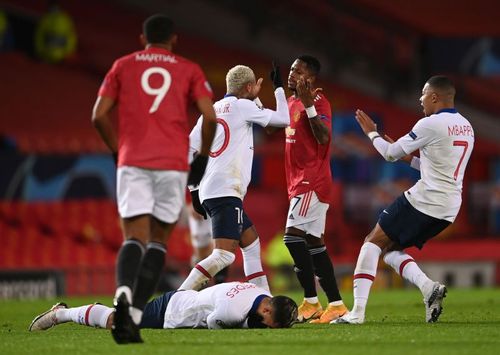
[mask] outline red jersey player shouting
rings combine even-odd
[[[105,143],[117,157],[117,200],[125,240],[119,251],[116,264],[115,314],[112,333],[116,343],[142,342],[137,324],[140,324],[144,307],[154,291],[164,265],[166,249],[165,244],[178,218],[184,203],[186,183],[196,184],[200,182],[205,169],[211,144],[215,133],[216,123],[211,90],[200,67],[196,64],[171,52],[178,36],[173,32],[173,22],[166,16],[154,15],[144,22],[141,40],[146,48],[117,59],[102,83],[93,112],[92,122]],[[198,156],[191,165],[191,172],[188,179],[189,128],[187,110],[193,101],[204,117],[202,127],[202,146]],[[116,106],[118,110],[118,133],[110,122],[110,113]]]
[[[304,54],[294,61],[291,67],[288,79],[288,87],[295,94],[287,99],[290,113],[290,126],[286,128],[285,163],[288,193],[290,204],[286,224],[284,241],[294,261],[294,269],[300,283],[304,290],[304,300],[298,311],[298,321],[310,321],[314,323],[327,323],[346,313],[347,309],[344,305],[337,286],[333,267],[324,242],[324,234],[327,212],[331,198],[332,180],[330,165],[331,123],[331,106],[321,91],[313,86],[320,69],[320,62],[315,58]],[[318,299],[315,284],[315,274],[318,278],[320,283],[327,296],[329,304],[324,311]]]

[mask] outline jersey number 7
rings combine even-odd
[[[463,161],[463,160],[468,148],[468,142],[466,141],[462,141],[456,140],[458,141],[453,141],[453,146],[456,146],[463,147],[463,151],[456,168],[454,172],[454,180],[457,180],[458,175],[460,167]]]

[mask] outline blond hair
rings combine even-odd
[[[239,93],[244,86],[249,83],[253,83],[256,81],[254,73],[252,69],[247,66],[241,65],[237,65],[229,70],[226,76],[227,93],[231,94],[235,94]]]

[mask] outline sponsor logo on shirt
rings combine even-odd
[[[152,53],[143,53],[141,54],[136,54],[135,59],[136,61],[157,62],[163,62],[176,63],[178,62],[174,56],[162,54]]]
[[[416,140],[417,139],[417,135],[412,131],[411,132],[410,130],[409,135],[413,140]]]
[[[300,119],[301,113],[299,111],[295,111],[292,116],[292,118],[294,121],[295,122],[299,121]]]

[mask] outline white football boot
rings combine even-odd
[[[424,302],[426,311],[426,322],[431,323],[436,322],[441,314],[443,309],[442,304],[443,300],[446,296],[447,290],[446,286],[439,283],[440,282],[435,282],[433,286],[432,290],[428,296],[424,298]]]
[[[356,313],[351,311],[343,316],[331,321],[330,324],[363,324],[364,322],[364,314]]]
[[[29,327],[29,331],[34,331],[45,330],[49,329],[58,324],[59,324],[56,315],[56,310],[63,308],[68,308],[67,304],[63,303],[64,302],[59,302],[53,306],[47,311],[35,317]]]

